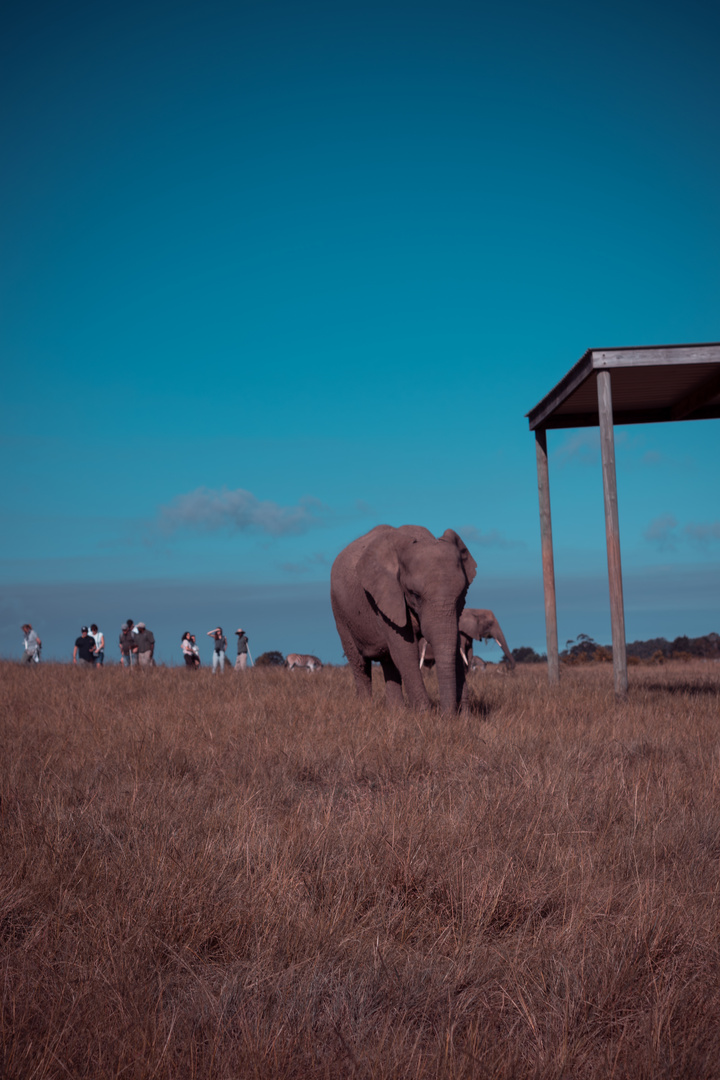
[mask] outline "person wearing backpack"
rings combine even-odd
[[[212,662],[212,673],[215,674],[219,665],[221,673],[224,671],[224,665],[227,646],[227,639],[223,633],[222,628],[218,627],[215,630],[207,632],[207,636],[211,636],[214,640],[214,648]]]

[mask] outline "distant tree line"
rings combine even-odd
[[[714,632],[698,638],[680,636],[670,642],[663,638],[656,638],[645,641],[637,641],[627,644],[628,663],[634,664],[645,662],[661,663],[668,659],[690,660],[696,658],[720,660],[720,634]],[[565,648],[560,654],[560,661],[570,664],[597,663],[612,663],[612,645],[600,645],[589,635],[579,634],[577,638],[568,640]],[[528,664],[543,663],[547,661],[546,653],[537,653],[532,647],[523,646],[512,649],[512,655],[517,664]],[[280,651],[272,651],[260,655],[255,662],[256,666],[284,666],[284,657]]]
[[[714,633],[695,638],[680,636],[672,641],[662,638],[658,638],[628,643],[626,649],[629,664],[644,662],[662,663],[666,660],[689,660],[698,658],[720,660],[720,634]],[[612,645],[599,645],[589,635],[579,634],[576,640],[571,639],[566,642],[566,648],[560,654],[560,661],[571,664],[579,664],[593,662],[613,662]]]
[[[512,650],[512,655],[517,663],[541,663],[547,660],[546,654],[538,654],[535,650],[530,647],[519,647]]]
[[[662,663],[666,660],[688,660],[698,658],[720,660],[720,634],[714,633],[695,638],[680,636],[671,641],[661,637],[627,644],[628,663],[635,664],[645,662]],[[560,661],[569,664],[598,663],[611,663],[613,658],[612,645],[600,645],[589,635],[579,634],[577,638],[568,640],[565,648],[560,654]],[[516,663],[528,664],[546,662],[546,654],[540,654],[530,647],[523,646],[511,650]]]

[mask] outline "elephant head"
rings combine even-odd
[[[429,702],[419,669],[417,640],[422,636],[432,644],[437,665],[441,708],[455,712],[460,700],[465,675],[458,648],[458,618],[463,608],[467,590],[476,573],[476,563],[460,537],[450,528],[438,539],[426,529],[416,526],[379,526],[341,552],[333,565],[331,594],[337,626],[360,692],[370,692],[370,661],[379,660],[383,667],[389,701],[402,700],[401,681],[411,704],[426,706]]]
[[[472,659],[472,640],[483,640],[494,639],[501,648],[512,670],[515,666],[515,661],[493,611],[482,609],[466,608],[461,614],[459,622],[460,647],[462,655],[468,665]]]
[[[480,609],[465,608],[459,619],[459,648],[463,665],[468,672],[479,667],[485,668],[485,662],[473,656],[472,641],[494,639],[502,649],[511,670],[515,668],[516,662],[508,646],[503,633],[492,611]],[[420,640],[420,666],[431,666],[435,663],[434,651],[427,641]]]

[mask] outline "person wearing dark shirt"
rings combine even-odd
[[[201,661],[195,635],[191,633],[190,640],[193,654],[195,661],[195,667],[198,668],[201,666]]]
[[[135,635],[135,647],[137,651],[137,658],[139,666],[144,667],[149,667],[154,666],[154,652],[155,640],[152,631],[148,630],[143,622],[137,623],[137,632]]]
[[[130,668],[134,657],[136,661],[136,654],[132,652],[135,647],[135,641],[136,635],[133,634],[132,627],[129,623],[122,624],[119,640],[119,645],[121,657],[121,666]]]
[[[238,638],[237,645],[237,656],[235,666],[235,671],[245,671],[248,657],[248,638],[244,630],[240,628],[235,632]]]
[[[95,639],[88,632],[87,625],[81,628],[81,636],[77,638],[75,644],[73,652],[73,663],[85,667],[94,667],[96,644]]]
[[[219,665],[221,674],[224,670],[225,655],[227,647],[227,639],[223,633],[222,628],[218,627],[215,630],[207,632],[207,635],[212,637],[214,640],[212,663],[212,673],[215,674]]]

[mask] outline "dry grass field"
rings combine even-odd
[[[208,671],[86,672],[59,665],[2,664],[0,951],[2,994],[0,1077],[9,1078],[398,1078],[699,1078],[720,1076],[720,673],[716,663],[694,663],[632,668],[629,703],[615,704],[610,665],[566,670],[557,695],[547,688],[544,666],[520,668],[515,676],[474,676],[472,711],[453,720],[357,703],[347,669],[327,668],[317,675],[268,669],[212,679]]]

